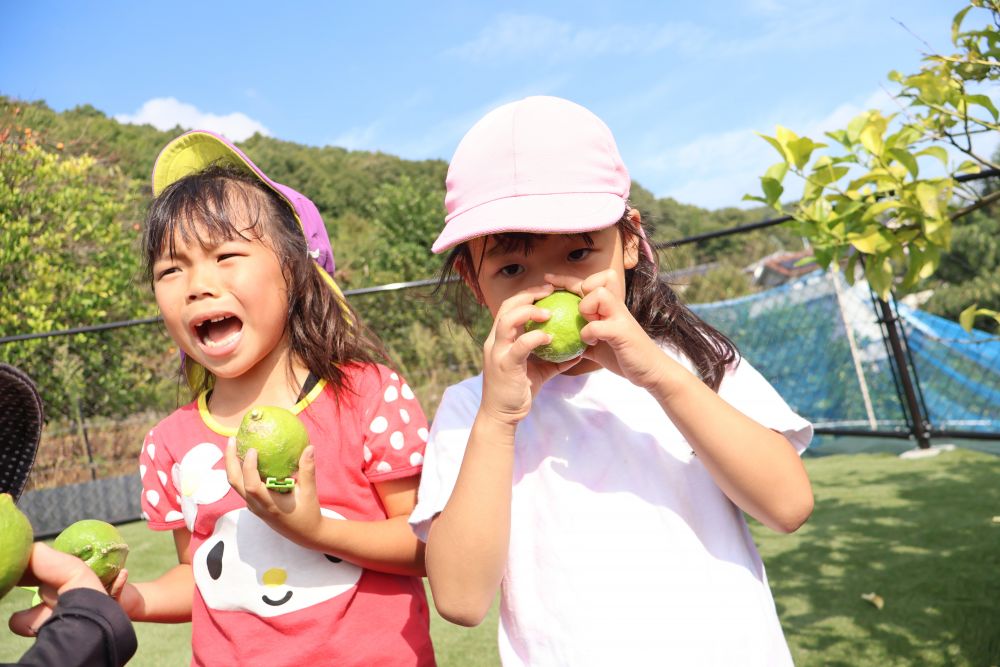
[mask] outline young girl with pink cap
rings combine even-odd
[[[316,207],[305,196],[268,178],[245,154],[220,136],[198,130],[176,138],[162,150],[154,166],[153,195],[143,238],[148,276],[168,333],[183,353],[183,370],[197,397],[149,430],[141,450],[142,511],[151,529],[173,532],[179,563],[154,581],[127,584],[120,602],[134,621],[192,622],[193,665],[434,665],[423,582],[423,548],[406,523],[416,495],[427,431],[423,412],[404,378],[383,363],[387,356],[378,340],[363,327],[333,281],[334,265],[329,239]],[[255,450],[239,461],[232,441],[243,416],[255,405],[279,406],[294,412],[306,427],[310,443],[300,458],[297,481],[290,493],[271,492],[257,475]]]
[[[468,287],[467,294],[489,310],[495,321],[484,345],[483,372],[446,390],[431,428],[418,498],[410,523],[427,546],[427,571],[435,603],[442,616],[466,626],[479,623],[501,590],[500,654],[504,665],[787,665],[791,662],[760,557],[749,535],[743,511],[781,533],[795,531],[811,513],[814,498],[800,456],[812,437],[811,425],[793,412],[727,338],[686,309],[659,274],[656,257],[646,240],[639,212],[628,204],[630,180],[607,125],[582,106],[555,97],[532,97],[499,107],[482,118],[461,141],[447,172],[446,224],[432,250],[449,252],[441,279],[457,273]],[[551,339],[541,330],[525,332],[525,323],[546,321],[550,313],[533,304],[557,288],[581,295],[583,355],[558,364],[539,360],[531,352]]]

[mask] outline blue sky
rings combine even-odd
[[[234,2],[63,2],[22,0],[4,3],[4,33],[0,45],[0,93],[20,99],[45,101],[57,111],[87,103],[122,121],[216,129],[239,141],[255,131],[302,144],[379,151],[410,159],[449,158],[462,135],[482,114],[500,104],[531,94],[557,94],[589,107],[610,125],[633,179],[656,194],[712,209],[739,204],[744,192],[758,193],[758,177],[778,156],[755,132],[772,134],[777,123],[815,138],[868,108],[890,109],[888,71],[916,72],[923,52],[950,50],[950,18],[966,4],[960,0],[739,0],[693,1],[413,2]]]

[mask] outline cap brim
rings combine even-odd
[[[562,194],[522,195],[495,200],[463,212],[450,219],[432,246],[433,253],[441,253],[461,243],[479,237],[493,234],[514,232],[566,234],[588,232],[606,228],[618,222],[625,212],[626,204],[621,196],[609,193],[566,193]]]
[[[157,196],[170,185],[184,177],[202,170],[213,163],[228,164],[251,171],[270,187],[284,196],[276,184],[242,153],[216,135],[205,131],[193,131],[184,134],[171,141],[161,151],[154,164],[152,179],[153,195]]]

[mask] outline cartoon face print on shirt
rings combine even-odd
[[[338,596],[354,587],[360,579],[362,569],[348,562],[304,548],[281,536],[245,508],[228,512],[218,519],[212,536],[195,551],[192,564],[196,584],[209,609],[230,611],[246,611],[261,617],[273,617],[307,608]],[[334,511],[323,508],[321,513],[328,518],[345,519]]]
[[[175,464],[172,469],[174,487],[180,491],[180,502],[187,529],[193,532],[199,505],[209,505],[222,499],[231,488],[225,471],[214,467],[222,458],[222,453],[217,446],[210,443],[200,443],[186,453],[179,464]]]

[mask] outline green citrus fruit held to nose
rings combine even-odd
[[[75,522],[63,530],[52,543],[55,549],[81,558],[97,575],[106,588],[110,587],[125,564],[129,549],[118,530],[109,523],[94,519],[86,519]]]
[[[298,463],[304,449],[310,443],[305,427],[297,416],[284,408],[273,406],[255,406],[244,416],[236,436],[237,451],[241,459],[245,457],[246,453],[249,449],[256,449],[258,458],[257,466],[261,479],[269,482],[278,491],[289,490],[281,484],[292,484],[287,481],[298,468]]]
[[[544,322],[529,321],[525,325],[525,331],[541,330],[553,336],[551,342],[534,349],[534,354],[543,360],[558,363],[572,359],[580,355],[586,347],[580,336],[581,330],[588,322],[579,312],[580,297],[572,292],[559,290],[535,302],[536,306],[546,309],[550,312],[550,318]]]
[[[16,507],[11,494],[0,494],[0,598],[4,597],[20,579],[27,568],[33,543],[33,531],[29,519]]]

